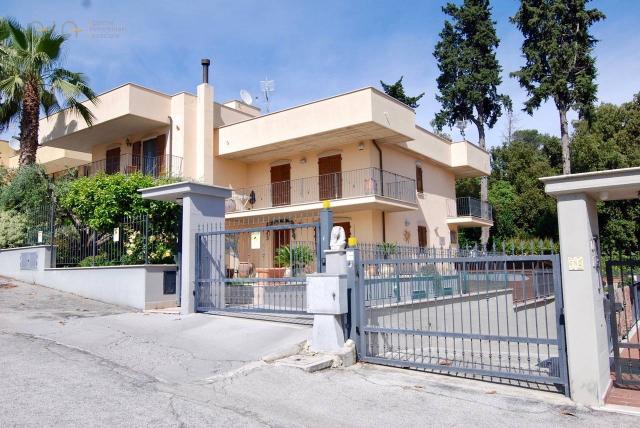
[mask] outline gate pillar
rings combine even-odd
[[[231,189],[223,187],[207,185],[193,182],[180,182],[176,183],[139,190],[143,198],[155,200],[175,202],[183,206],[182,215],[182,257],[180,277],[181,313],[186,314],[195,312],[196,249],[198,244],[195,240],[200,227],[217,225],[222,229],[224,228],[225,200],[231,196]],[[219,255],[211,254],[213,260],[220,259],[224,268],[224,248],[214,249],[220,251]]]

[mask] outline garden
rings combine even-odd
[[[101,174],[91,177],[76,178],[71,174],[52,180],[39,165],[28,165],[15,170],[0,169],[0,248],[11,248],[34,245],[55,245],[56,267],[77,267],[174,263],[177,252],[181,207],[175,203],[143,200],[137,189],[165,184],[176,180],[169,178],[155,178],[138,173],[129,175],[119,174]]]

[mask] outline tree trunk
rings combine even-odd
[[[481,179],[481,190],[480,194],[481,204],[481,212],[483,215],[486,211],[483,205],[488,204],[488,177],[484,175]],[[482,149],[486,149],[485,131],[481,121],[479,120],[477,124],[479,139],[479,145]],[[485,248],[489,240],[490,232],[490,227],[482,227],[481,234],[481,243]]]
[[[39,110],[40,104],[38,82],[32,79],[25,83],[22,105],[22,114],[20,126],[20,153],[19,162],[21,166],[34,164],[36,161],[36,154],[38,146]]]
[[[567,116],[567,109],[559,108],[560,125],[561,133],[562,152],[563,166],[563,174],[571,174],[570,142],[569,135]]]

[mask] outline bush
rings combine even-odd
[[[26,237],[27,227],[27,219],[25,215],[14,211],[0,211],[0,248],[4,248],[17,247],[23,245]]]
[[[16,170],[7,173],[3,179],[6,180],[6,184],[0,188],[0,209],[9,210],[14,210],[29,215],[40,212],[44,203],[49,202],[49,183],[44,170],[38,165],[33,165],[29,166],[24,166]]]
[[[111,266],[116,264],[108,258],[106,254],[102,253],[103,254],[97,254],[94,259],[94,256],[89,256],[81,260],[78,265],[80,267],[103,266]]]

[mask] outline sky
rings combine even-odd
[[[429,124],[438,110],[436,79],[439,71],[432,53],[445,19],[441,9],[445,1],[353,0],[292,1],[286,0],[181,1],[155,0],[134,1],[112,0],[2,0],[1,15],[14,17],[22,23],[46,27],[52,25],[69,35],[64,58],[66,68],[87,74],[93,89],[100,93],[129,81],[170,94],[185,91],[194,93],[201,78],[200,58],[212,58],[211,82],[214,86],[216,102],[238,99],[240,89],[246,89],[255,96],[260,95],[260,80],[273,79],[276,83],[270,107],[273,111],[369,86],[380,87],[379,81],[394,82],[402,75],[407,95],[426,93],[416,111],[417,123],[431,130]],[[592,27],[593,35],[600,40],[595,50],[598,70],[598,102],[623,103],[640,91],[640,0],[594,0],[590,5],[604,11],[608,18]],[[493,0],[493,14],[501,44],[496,52],[503,69],[500,91],[511,96],[516,112],[516,127],[535,129],[559,136],[559,119],[553,103],[549,101],[531,116],[520,111],[527,94],[509,74],[523,64],[520,49],[523,37],[509,21],[519,6],[516,0]],[[487,145],[501,145],[506,125],[503,117],[487,134]],[[476,142],[478,137],[472,125],[465,130],[467,139]],[[461,138],[458,129],[447,130],[456,139]],[[255,104],[264,110],[263,99],[256,99]],[[12,136],[6,132],[0,138]]]

